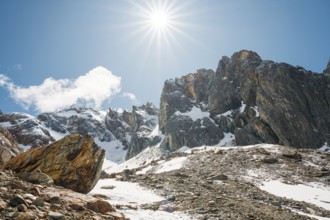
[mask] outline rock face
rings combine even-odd
[[[299,148],[304,147],[318,148],[322,146],[325,142],[330,143],[330,77],[326,74],[313,73],[300,67],[294,67],[288,64],[262,60],[255,52],[244,50],[233,54],[231,58],[223,57],[220,61],[216,72],[209,70],[199,70],[195,73],[165,82],[161,97],[159,123],[160,129],[165,136],[162,148],[173,150],[185,145],[189,147],[218,144],[223,146],[228,144],[243,145],[262,143],[280,144]],[[328,72],[329,64],[324,73]]]
[[[9,131],[6,129],[0,126],[0,167],[10,159],[14,156],[22,152],[22,149],[19,147]]]
[[[148,103],[145,105],[140,106],[142,107],[137,107],[133,106],[133,110],[131,114],[126,112],[126,117],[125,117],[123,112],[123,121],[127,117],[129,119],[126,121],[130,126],[130,140],[128,150],[126,156],[126,160],[138,154],[144,149],[149,146],[155,145],[161,141],[161,137],[159,136],[158,127],[158,117],[159,111],[153,104]]]
[[[95,144],[92,137],[88,136],[81,136],[77,134],[75,135],[69,135],[58,141],[45,147],[33,148],[11,159],[5,164],[4,169],[9,169],[18,173],[25,172],[41,171],[49,176],[53,179],[55,184],[59,185],[72,190],[83,193],[88,193],[95,185],[99,179],[101,174],[101,170],[105,153],[100,147]]]
[[[195,74],[190,74],[179,79],[171,80],[166,81],[162,92],[160,105],[159,128],[165,135],[165,139],[162,143],[162,147],[171,151],[175,150],[182,146],[194,147],[205,144],[210,145],[216,145],[224,136],[217,124],[209,117],[207,103],[207,93],[205,93],[211,85],[212,76],[214,76],[214,71],[202,69]]]

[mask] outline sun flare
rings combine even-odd
[[[170,23],[169,15],[164,11],[160,10],[156,11],[153,11],[150,15],[150,23],[153,28],[158,29],[163,29],[167,27]]]
[[[136,42],[137,48],[142,48],[146,51],[147,57],[151,54],[153,54],[153,58],[157,58],[157,62],[161,63],[162,57],[166,55],[167,59],[170,57],[174,59],[176,51],[182,48],[182,40],[192,40],[192,37],[188,34],[186,32],[191,25],[186,21],[189,21],[189,17],[194,14],[189,10],[190,4],[185,1],[177,0],[143,0],[135,1],[131,0],[132,6],[132,13],[134,20],[132,24],[132,36]]]

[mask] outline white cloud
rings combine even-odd
[[[40,112],[45,112],[59,110],[74,104],[81,104],[99,109],[103,103],[110,100],[111,97],[120,92],[121,78],[112,74],[110,71],[103,67],[97,67],[85,74],[80,76],[74,80],[62,79],[57,80],[52,78],[45,79],[43,83],[39,85],[31,86],[25,88],[14,85],[6,76],[0,74],[0,86],[5,86],[10,92],[12,97],[22,106],[27,109],[33,107]]]
[[[135,95],[135,94],[127,92],[124,92],[123,95],[123,97],[127,97],[128,98],[132,101],[137,101],[137,99]]]
[[[8,84],[10,80],[9,79],[8,77],[2,74],[0,74],[0,86],[2,86],[2,87]]]

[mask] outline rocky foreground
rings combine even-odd
[[[24,220],[35,220],[39,219],[58,220],[72,219],[79,220],[99,220],[104,219],[115,220],[113,219],[121,220],[125,219],[123,215],[116,212],[114,208],[100,195],[95,195],[94,197],[75,192],[55,185],[49,185],[33,184],[22,180],[15,176],[13,172],[9,170],[0,172],[0,219],[3,220],[7,219]]]
[[[56,220],[75,219],[79,220],[83,219],[90,220],[106,219],[125,220],[124,215],[117,213],[104,196],[100,195],[89,196],[81,193],[87,193],[92,189],[100,178],[102,165],[104,157],[104,150],[97,146],[91,136],[69,135],[64,138],[45,147],[33,148],[25,152],[21,153],[14,139],[6,129],[0,129],[0,219],[31,220],[43,219]]]
[[[257,145],[253,147],[224,149],[219,148],[214,151],[203,151],[193,150],[189,153],[176,153],[163,157],[137,169],[125,170],[122,174],[113,175],[120,179],[142,183],[145,187],[155,190],[160,194],[167,197],[167,201],[143,205],[142,208],[147,209],[172,211],[183,211],[189,213],[195,219],[261,219],[281,219],[286,220],[315,219],[312,217],[319,217],[330,218],[330,211],[313,204],[273,195],[260,189],[265,181],[278,180],[289,185],[316,183],[320,186],[329,188],[330,182],[330,155],[317,150],[297,149],[275,145]],[[155,172],[163,162],[171,160],[175,157],[187,157],[182,169],[159,173]],[[164,188],[164,183],[168,183],[168,192]],[[145,174],[140,174],[143,169],[149,169]],[[326,201],[320,201],[325,204],[330,202],[330,198]]]

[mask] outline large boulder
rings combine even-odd
[[[101,174],[101,170],[105,154],[105,151],[95,144],[92,137],[87,135],[83,136],[77,134],[73,134],[67,136],[64,138],[45,147],[33,148],[11,159],[5,164],[4,169],[9,169],[18,173],[23,172],[27,172],[40,171],[47,174],[53,179],[55,184],[59,185],[72,190],[83,193],[87,193],[92,190],[99,179]]]
[[[0,167],[14,156],[22,152],[23,151],[17,144],[13,137],[8,130],[0,126]]]

